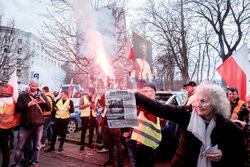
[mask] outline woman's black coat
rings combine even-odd
[[[192,110],[192,106],[184,106],[164,105],[139,93],[136,93],[136,104],[141,107],[155,115],[159,117],[174,121],[181,126],[181,138],[179,146],[173,159],[171,165],[173,167],[196,167],[197,162],[200,151],[201,145],[202,144],[191,132],[187,131],[187,127],[189,123],[191,115]],[[219,115],[217,115],[216,120],[216,127],[212,130],[211,138],[212,146],[218,144],[218,148],[222,150],[223,156],[220,162],[212,162],[212,167],[243,167],[247,154],[243,135],[241,131],[235,124]]]

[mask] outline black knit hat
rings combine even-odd
[[[191,86],[197,86],[197,84],[193,81],[189,81],[188,83],[183,85],[184,87]]]

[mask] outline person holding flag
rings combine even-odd
[[[88,146],[91,147],[93,140],[93,136],[94,128],[95,128],[97,124],[96,119],[96,112],[95,110],[98,103],[98,99],[99,98],[95,97],[95,88],[90,88],[88,94],[89,95],[82,96],[84,97],[80,99],[79,105],[79,109],[83,110],[82,111],[81,113],[82,125],[81,144],[80,150],[84,150],[86,130],[89,128],[89,141]]]

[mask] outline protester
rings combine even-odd
[[[103,120],[104,126],[104,131],[105,139],[107,143],[109,155],[109,160],[106,162],[105,162],[103,166],[106,166],[114,164],[114,147],[115,145],[118,153],[118,167],[122,167],[124,162],[123,161],[123,151],[121,143],[121,129],[119,128],[109,128],[108,126],[106,113],[105,100],[105,94],[101,97],[100,102],[100,104],[103,108],[104,106],[103,112],[105,113],[104,116]]]
[[[246,104],[245,102],[246,106],[244,108],[244,105],[238,113],[238,120],[233,120],[233,122],[238,123],[243,127],[245,127],[246,124],[249,124],[250,108],[250,92],[248,92],[246,96]]]
[[[231,111],[231,115],[230,120],[237,120],[238,118],[238,112],[243,108],[241,107],[245,107],[245,103],[244,105],[245,102],[239,99],[238,90],[236,87],[230,87],[229,89],[228,87],[227,94],[228,98],[230,101]]]
[[[11,132],[11,130],[13,126],[12,124],[14,119],[15,106],[14,103],[12,96],[7,90],[8,90],[8,86],[9,85],[0,83],[0,148],[2,152],[3,157],[2,162],[2,167],[8,167],[10,160],[10,148],[8,142],[9,144],[9,136]]]
[[[153,167],[154,165],[154,151],[159,145],[161,141],[162,136],[161,135],[161,130],[159,117],[157,117],[140,107],[136,108],[139,112],[138,119],[139,125],[138,127],[134,127],[131,140],[132,139],[137,141],[136,152],[136,162],[135,166],[138,167],[145,166],[149,167]],[[155,97],[156,89],[154,85],[149,84],[144,86],[143,89],[142,89],[138,91],[144,94],[148,97],[154,99],[155,99]]]
[[[60,97],[61,98],[56,101],[56,105],[54,108],[55,111],[56,109],[55,118],[54,127],[53,131],[52,142],[50,146],[45,152],[50,152],[55,150],[55,145],[57,137],[58,134],[59,136],[60,134],[61,138],[58,151],[63,151],[63,146],[65,139],[67,131],[67,127],[69,122],[70,114],[74,112],[74,106],[73,101],[68,98],[68,92],[64,90],[61,93]]]
[[[246,157],[246,153],[243,134],[237,126],[229,120],[230,114],[230,106],[223,89],[218,85],[207,83],[203,83],[196,87],[193,104],[194,108],[192,112],[192,106],[184,106],[164,105],[139,93],[136,93],[136,101],[137,105],[142,107],[146,110],[157,116],[180,123],[181,129],[181,141],[174,157],[171,166],[178,167],[191,167],[195,166],[200,167],[216,167],[220,166],[233,167],[243,167]],[[210,148],[215,146],[214,150]]]
[[[44,117],[43,135],[41,142],[41,148],[44,147],[45,147],[46,140],[48,131],[48,129],[50,125],[52,118],[53,107],[55,102],[54,101],[54,97],[53,93],[49,92],[49,89],[46,85],[42,90],[43,94],[45,94],[50,104],[51,105],[50,110],[46,111],[46,110],[43,111]]]
[[[19,133],[19,144],[16,150],[15,155],[15,159],[14,157],[15,162],[14,166],[21,166],[22,156],[24,148],[29,138],[33,140],[34,147],[33,145],[32,164],[34,166],[38,166],[39,160],[40,142],[42,137],[43,131],[43,110],[50,110],[50,104],[47,99],[45,95],[41,92],[38,90],[39,82],[36,78],[34,78],[30,80],[29,87],[29,91],[21,94],[19,95],[16,106],[16,112],[17,112],[21,113],[21,117]],[[32,150],[31,148],[28,149]]]
[[[79,105],[79,109],[80,109],[83,111],[81,112],[82,126],[81,143],[80,150],[84,150],[86,130],[89,128],[89,140],[88,147],[90,148],[92,145],[93,140],[93,136],[94,128],[95,128],[97,124],[96,119],[96,107],[98,102],[98,98],[95,97],[95,90],[94,88],[90,88],[88,94],[89,95],[82,96],[84,97],[80,99]]]
[[[187,99],[183,102],[183,105],[190,105],[191,103],[191,98],[194,93],[195,89],[195,87],[198,85],[193,81],[189,81],[188,83],[183,85],[183,86],[187,88],[188,95]]]

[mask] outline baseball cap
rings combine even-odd
[[[189,81],[188,83],[183,85],[184,87],[191,86],[197,86],[197,84],[193,81]]]
[[[29,85],[34,84],[39,84],[39,80],[36,78],[32,78],[29,83]]]

